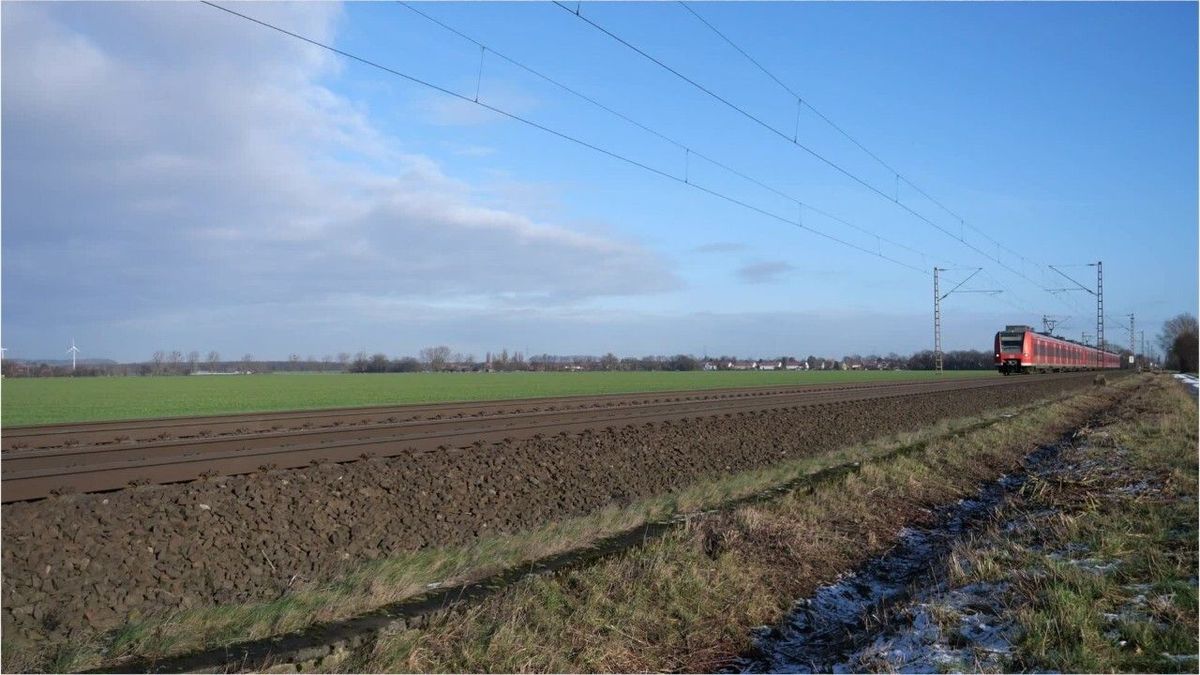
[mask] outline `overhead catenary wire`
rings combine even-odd
[[[837,237],[717,191],[692,182],[686,182],[683,178],[516,114],[441,86],[311,38],[296,33],[266,21],[250,16],[208,0],[200,0],[205,5],[362,64],[463,101],[474,104],[508,118],[557,137],[667,179],[692,188],[783,223],[792,225],[818,236],[922,274],[929,275],[928,271],[891,257]]]
[[[798,101],[798,110],[806,107],[819,118],[896,177],[897,182],[902,181],[932,203],[959,221],[960,226],[968,227],[992,243],[1024,261],[1029,261],[1023,254],[1013,250],[970,223],[962,216],[931,195],[904,175],[900,171],[867,147],[801,95],[764,66],[740,46],[697,12],[685,0],[679,0],[679,4],[731,47]],[[961,232],[959,238],[963,239]]]
[[[939,260],[934,257],[904,243],[885,237],[787,193],[741,170],[697,150],[658,130],[653,128],[606,104],[503,53],[403,0],[397,0],[398,4],[492,55],[632,125],[685,152],[685,182],[689,182],[687,170],[690,166],[690,158],[694,156],[780,197],[821,216],[893,246],[931,260]]]
[[[990,254],[947,229],[899,200],[890,196],[875,186],[804,144],[790,137],[785,133],[726,98],[708,88],[582,14],[574,12],[559,0],[555,0],[554,4],[621,44],[768,131],[776,135],[884,199],[893,203],[911,215],[940,231],[963,245],[1044,291],[1047,289],[1024,273],[1010,266],[1001,259]]]

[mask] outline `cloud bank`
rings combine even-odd
[[[446,174],[433,158],[412,153],[372,125],[369,111],[331,89],[341,66],[332,55],[196,4],[3,4],[3,316],[6,346],[45,353],[38,343],[65,341],[79,324],[103,331],[91,344],[153,344],[155,327],[189,316],[199,332],[235,335],[273,350],[298,315],[317,320],[335,302],[353,298],[337,316],[341,323],[376,314],[401,307],[409,313],[464,304],[498,310],[508,307],[570,305],[594,298],[659,293],[681,284],[662,257],[636,242],[584,233],[565,222],[543,222],[481,199],[478,188]],[[246,4],[246,12],[317,39],[333,41],[341,14],[335,4]]]

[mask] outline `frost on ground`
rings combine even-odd
[[[1200,379],[1198,379],[1196,375],[1186,374],[1177,374],[1173,376],[1185,385],[1191,393],[1195,396],[1200,392]]]
[[[978,583],[954,589],[944,585],[949,554],[957,541],[988,518],[1025,480],[1025,473],[1006,476],[984,487],[976,496],[935,510],[932,526],[904,529],[895,548],[831,585],[820,588],[813,597],[799,602],[783,626],[764,630],[760,636],[757,658],[742,664],[746,671],[796,672],[856,672],[869,669],[922,672],[989,660],[1008,654],[1012,628],[993,618],[1001,614],[1002,585]],[[1028,467],[1036,467],[1056,455],[1058,447],[1035,450],[1026,460]]]
[[[1005,478],[998,508],[956,510],[987,523],[938,518],[937,533],[907,533],[897,549],[799,604],[783,626],[761,632],[758,646],[761,656],[747,669],[780,672],[925,672],[1088,671],[1197,672],[1195,416],[1168,419],[1143,400],[1129,407],[1118,423],[1081,432],[1061,453],[1028,463],[1026,479]],[[929,545],[921,574],[892,576],[893,585],[875,583],[880,570],[900,570],[889,558],[903,559],[913,540],[923,542],[948,541],[949,546]],[[871,597],[843,601],[854,588],[866,589]],[[831,598],[841,600],[839,616],[823,610]]]
[[[877,634],[869,645],[854,652],[844,661],[834,667],[835,672],[888,671],[909,673],[940,672],[949,670],[1002,671],[1007,657],[1011,654],[1017,629],[1014,623],[1006,617],[1003,598],[1008,589],[1007,583],[977,582],[954,590],[938,584],[918,592],[913,601],[893,610],[887,627]]]

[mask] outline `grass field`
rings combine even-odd
[[[930,379],[937,376],[931,371],[717,372],[509,373],[433,374],[286,374],[243,376],[209,376],[5,379],[0,387],[0,420],[5,426],[175,416],[484,400],[781,385]],[[999,377],[994,371],[958,371],[945,373],[940,377]]]

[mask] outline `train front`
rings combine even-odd
[[[1026,337],[1026,330],[1015,330],[1016,326],[1010,326],[1005,331],[997,332],[995,340],[995,364],[999,372],[1004,375],[1012,373],[1018,373],[1023,371],[1023,363],[1027,356],[1027,350],[1025,345]]]

